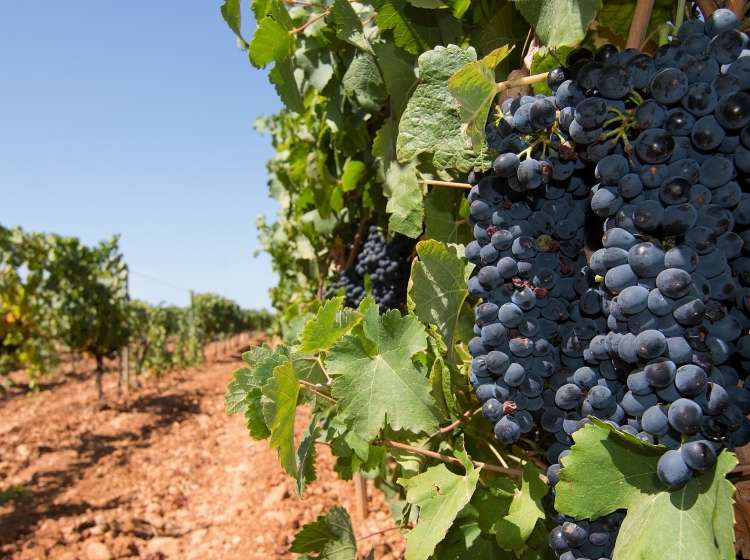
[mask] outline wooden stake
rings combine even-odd
[[[735,14],[739,20],[744,19],[745,15],[746,8],[746,4],[745,0],[727,0],[726,7],[732,10]]]
[[[708,18],[718,7],[713,0],[696,0],[696,4],[698,5],[700,10],[705,18]]]
[[[637,0],[635,10],[626,45],[627,48],[639,48],[645,39],[654,4],[654,0]]]
[[[361,519],[365,519],[368,517],[369,511],[367,492],[366,480],[360,472],[358,472],[353,475],[353,480],[355,488],[355,500],[358,513]]]

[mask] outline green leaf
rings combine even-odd
[[[325,301],[315,316],[305,324],[300,337],[301,341],[299,351],[304,352],[315,353],[328,350],[345,335],[349,333],[361,320],[361,315],[355,310],[343,307],[344,296],[339,296]]]
[[[458,70],[466,64],[476,61],[476,53],[473,48],[464,49],[454,45],[439,47],[421,54],[418,59],[419,75],[419,82],[406,107],[400,121],[397,142],[397,153],[399,161],[406,162],[413,160],[424,154],[431,155],[433,165],[438,169],[455,169],[462,172],[468,172],[476,166],[481,165],[481,161],[467,143],[461,132],[462,125],[457,104],[447,87],[448,79]]]
[[[241,40],[243,44],[246,44],[242,36],[241,27],[241,4],[240,0],[224,0],[220,9],[221,14],[226,23],[235,34],[239,40]]]
[[[564,459],[560,480],[556,486],[556,508],[562,513],[578,518],[597,518],[619,509],[629,510],[620,530],[613,557],[619,560],[639,560],[647,558],[726,560],[734,558],[732,520],[732,486],[724,477],[737,464],[734,455],[726,451],[721,454],[714,469],[691,479],[683,488],[670,492],[660,483],[656,475],[656,466],[664,447],[638,443],[635,438],[627,438],[606,423],[592,422],[574,434],[574,443],[570,455]]]
[[[296,477],[296,492],[301,497],[307,484],[317,479],[315,467],[316,453],[315,442],[319,436],[319,431],[317,425],[317,417],[313,416],[297,450],[296,457],[297,470]]]
[[[319,516],[316,521],[306,524],[293,540],[290,551],[298,554],[311,553],[317,553],[320,560],[356,560],[357,552],[355,539],[349,515],[343,507],[335,506],[325,515]]]
[[[259,21],[265,16],[269,14],[273,0],[252,0],[251,5],[254,15],[256,20]]]
[[[448,83],[449,90],[458,103],[460,117],[463,124],[462,130],[469,138],[475,151],[481,150],[485,139],[485,127],[490,109],[497,92],[497,86],[495,80],[495,69],[499,63],[505,59],[513,48],[506,45],[496,49],[480,60],[465,65],[450,77]]]
[[[305,109],[304,105],[304,101],[298,87],[290,60],[284,60],[276,63],[269,73],[269,79],[273,84],[279,96],[289,110],[299,113],[304,113]]]
[[[369,305],[362,311],[364,315],[361,332],[348,335],[336,344],[327,356],[326,363],[329,373],[335,378],[332,392],[334,397],[339,400],[339,416],[363,439],[371,442],[386,425],[396,430],[408,430],[415,433],[432,431],[438,424],[435,402],[429,394],[430,387],[424,373],[415,367],[411,357],[427,348],[426,335],[423,327],[413,315],[401,316],[399,310],[391,310],[380,316],[376,305]]]
[[[449,246],[434,240],[424,240],[417,244],[417,258],[412,263],[412,268],[408,291],[408,307],[424,324],[433,324],[437,326],[448,349],[448,359],[453,361],[454,357],[456,332],[462,307],[468,295],[467,281],[474,267],[471,263],[466,262],[457,246]]]
[[[377,163],[379,176],[384,183],[389,168],[392,162],[396,160],[395,148],[397,131],[394,122],[391,118],[386,118],[381,126],[376,133],[372,147],[372,154]]]
[[[379,111],[385,100],[383,82],[377,65],[373,56],[365,53],[361,53],[356,55],[347,69],[342,81],[343,88],[347,95],[354,98],[365,110],[372,112]]]
[[[344,165],[341,181],[344,193],[357,189],[361,181],[366,176],[367,168],[363,161],[348,159]]]
[[[383,187],[384,193],[388,198],[385,211],[390,214],[389,221],[389,231],[401,233],[411,238],[417,238],[422,234],[424,213],[423,202],[423,190],[419,183],[414,164],[403,165],[396,162],[391,162]]]
[[[556,507],[559,511],[578,518],[585,517],[597,518],[623,507],[644,494],[656,493],[663,489],[656,476],[656,465],[664,448],[636,444],[624,438],[617,432],[592,422],[576,432],[571,455],[566,458],[559,482],[556,486]]]
[[[524,547],[538,521],[545,519],[545,513],[542,501],[548,490],[547,486],[539,477],[539,471],[531,462],[527,462],[523,468],[522,483],[520,491],[514,497],[506,516],[499,519],[495,525],[496,539],[499,545],[506,550],[518,550]]]
[[[455,18],[460,20],[471,5],[471,0],[449,0],[449,2],[452,6],[452,13]]]
[[[430,380],[432,387],[432,394],[434,399],[441,407],[445,411],[445,415],[453,419],[457,419],[460,413],[451,384],[451,372],[445,364],[442,358],[438,357],[434,361],[431,369]]]
[[[420,35],[415,24],[409,19],[405,12],[406,4],[404,0],[383,0],[378,8],[378,13],[376,19],[377,26],[381,31],[392,30],[396,46],[412,54],[416,54],[422,51],[428,50],[429,46]]]
[[[281,345],[274,350],[265,347],[256,347],[243,354],[243,359],[249,366],[245,368],[241,368],[234,372],[233,379],[228,386],[225,398],[225,407],[228,414],[240,413],[244,414],[247,428],[252,438],[257,439],[265,439],[271,435],[263,416],[261,408],[262,388],[268,380],[272,377],[274,368],[289,359],[288,350]]]
[[[411,92],[416,82],[416,75],[414,69],[415,60],[413,56],[395,46],[391,43],[379,43],[373,46],[390,100],[391,111],[390,115],[393,120],[398,120],[405,106]]]
[[[279,62],[285,60],[291,56],[294,46],[294,38],[286,29],[270,16],[266,16],[260,21],[251,41],[249,47],[249,53],[250,59],[254,66],[260,68],[264,67],[271,62]]]
[[[279,458],[283,467],[290,476],[296,477],[297,469],[294,441],[294,423],[299,392],[299,384],[294,372],[293,364],[288,361],[275,367],[271,378],[263,387],[263,396],[273,403],[273,417],[269,425],[271,433],[270,447],[278,450]]]
[[[372,48],[363,31],[362,22],[348,0],[334,0],[331,10],[331,17],[337,29],[336,33],[337,37],[368,53],[373,54]]]
[[[543,44],[551,48],[562,46],[574,46],[582,41],[602,4],[602,0],[516,0],[514,4],[533,28]]]
[[[399,479],[398,483],[406,489],[406,500],[411,504],[419,507],[419,519],[416,526],[407,533],[406,560],[425,560],[431,556],[437,544],[443,540],[458,514],[469,502],[476,488],[480,471],[474,468],[466,455],[457,453],[465,467],[467,473],[463,476],[454,474],[443,464],[431,467],[423,473],[408,479]]]
[[[473,239],[471,229],[464,218],[468,215],[468,207],[465,194],[459,189],[435,187],[431,189],[424,199],[425,223],[425,238],[447,243],[464,244]]]
[[[718,459],[715,469],[690,481],[686,486],[677,491],[652,494],[637,500],[628,507],[628,513],[620,528],[613,556],[619,560],[639,560],[643,558],[668,558],[676,560],[691,560],[697,558],[708,560],[731,560],[735,558],[733,542],[732,505],[731,496],[735,490],[725,477],[737,464],[734,454],[723,452]],[[714,518],[721,518],[725,523],[716,523]]]
[[[522,45],[529,31],[528,24],[515,8],[514,3],[509,1],[494,2],[491,12],[487,18],[483,18],[472,26],[471,45],[475,47],[479,53],[488,53],[497,48],[507,44],[514,45]],[[520,65],[521,49],[517,49],[513,55],[500,65],[500,69],[503,74],[507,74],[510,70],[516,68]]]

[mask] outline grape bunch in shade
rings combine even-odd
[[[368,235],[361,247],[353,267],[340,273],[335,281],[327,287],[324,297],[331,298],[343,290],[345,306],[356,308],[366,296],[365,278],[369,278],[372,296],[382,311],[401,308],[405,304],[411,257],[416,241],[397,233],[389,242],[378,226],[371,226],[368,231]]]
[[[486,127],[488,145],[499,153],[489,174],[471,174],[470,211],[475,240],[466,246],[466,258],[478,266],[468,290],[482,301],[476,308],[475,338],[468,344],[472,357],[471,382],[500,443],[512,444],[534,429],[547,434],[548,479],[555,486],[576,431],[594,416],[649,443],[666,446],[655,473],[667,488],[678,488],[714,466],[718,452],[750,442],[750,382],[744,377],[750,363],[750,244],[750,150],[750,54],[748,40],[731,10],[719,9],[707,21],[688,20],[673,38],[653,54],[606,45],[593,52],[581,47],[569,53],[565,66],[548,73],[551,94],[506,99]],[[571,520],[554,512],[559,523],[549,536],[550,547],[564,560],[611,557],[621,514],[590,522]],[[586,228],[601,226],[603,232],[588,261],[581,256]]]

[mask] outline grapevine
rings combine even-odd
[[[297,405],[314,411],[306,436],[330,444],[341,476],[366,475],[396,492],[394,501],[405,516],[406,559],[475,557],[588,559],[733,558],[734,537],[731,525],[735,451],[750,442],[750,386],[745,373],[750,365],[749,263],[750,71],[744,5],[680,2],[672,7],[646,1],[628,4],[573,2],[574,19],[556,2],[508,4],[499,17],[481,3],[453,5],[451,15],[430,5],[338,2],[288,11],[275,4],[259,15],[259,30],[246,46],[255,66],[274,65],[269,76],[286,104],[271,130],[278,157],[269,164],[271,190],[284,205],[273,230],[286,242],[316,248],[302,259],[263,233],[282,278],[273,295],[282,319],[283,345],[253,349],[227,389],[227,411],[244,414],[251,438],[269,439],[302,495],[315,461],[291,435]],[[295,131],[316,130],[316,160],[324,162],[327,190],[296,173],[300,164],[290,152]],[[333,129],[321,105],[332,99],[367,123],[359,143],[350,141],[355,130],[338,121]],[[330,54],[332,78],[322,84],[303,55],[309,39]],[[505,44],[481,42],[485,20],[522,22]],[[305,539],[312,527],[301,532],[290,550],[327,557],[327,542],[315,547]],[[273,25],[286,31],[284,49],[266,50]],[[409,237],[415,244],[396,257],[386,248]],[[429,18],[443,18],[432,28],[452,29],[448,37],[430,33]],[[663,533],[687,525],[694,529],[665,540]],[[224,16],[236,34],[240,25],[227,15],[232,2],[225,2]],[[288,70],[297,71],[295,83],[280,81]],[[322,515],[315,527],[335,520]]]

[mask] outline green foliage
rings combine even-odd
[[[315,441],[325,441],[336,459],[335,471],[345,479],[362,472],[393,493],[400,522],[409,528],[407,558],[539,560],[552,557],[547,544],[546,491],[539,469],[538,435],[530,434],[511,450],[497,449],[491,429],[478,412],[478,403],[469,382],[471,359],[464,344],[472,337],[472,303],[466,283],[473,268],[462,259],[462,246],[472,238],[466,192],[444,186],[464,187],[468,171],[486,171],[496,154],[486,141],[485,128],[495,112],[509,72],[531,73],[534,91],[549,93],[543,74],[561,63],[573,47],[623,41],[632,20],[635,2],[622,0],[522,0],[493,2],[460,0],[397,0],[298,2],[255,0],[253,10],[258,26],[247,47],[253,65],[271,67],[269,75],[285,107],[273,116],[259,119],[255,128],[270,135],[275,154],[268,164],[269,194],[280,206],[276,221],[257,220],[261,246],[270,256],[279,280],[270,295],[279,315],[283,346],[250,350],[227,390],[227,411],[243,414],[251,437],[270,440],[300,494],[315,476]],[[655,482],[655,462],[663,450],[594,422],[577,433],[572,455],[566,458],[556,493],[557,508],[574,517],[595,518],[618,509],[629,509],[614,556],[619,559],[687,557],[686,550],[710,559],[731,557],[731,486],[724,478],[733,465],[730,455],[722,455],[716,470],[693,479],[682,491],[667,493]],[[363,232],[372,225],[419,240],[411,271],[406,309],[380,314],[370,298],[357,309],[344,309],[342,297],[321,301],[334,276],[354,263]],[[354,559],[356,551],[350,518],[338,507],[303,529],[291,548],[306,557]],[[293,427],[298,405],[308,407],[314,415],[303,436],[295,441]],[[673,17],[671,4],[657,1],[649,30],[654,30]],[[241,21],[236,4],[226,0],[221,13],[236,35]],[[520,479],[474,466],[477,461],[519,469]],[[691,534],[664,540],[678,526],[691,527]],[[201,319],[201,332],[224,332]]]
[[[297,553],[316,553],[314,558],[322,560],[355,560],[357,556],[356,543],[349,515],[344,508],[337,506],[330,510],[327,514],[319,516],[317,520],[304,526],[295,537],[290,550]]]
[[[413,260],[409,294],[409,307],[423,323],[436,325],[446,344],[448,359],[455,360],[455,348],[459,340],[466,342],[473,335],[470,324],[468,329],[462,328],[462,315],[468,318],[471,323],[471,312],[464,307],[468,294],[467,281],[474,267],[462,258],[462,248],[457,246],[449,246],[433,240],[428,240],[417,243],[417,259]]]
[[[617,540],[614,557],[625,560],[637,560],[643,558],[701,558],[721,560],[734,558],[731,496],[734,488],[725,478],[736,464],[734,455],[724,450],[712,470],[690,480],[683,488],[669,492],[656,477],[656,465],[664,448],[647,444],[615,430],[607,424],[597,422],[588,425],[574,434],[572,453],[564,459],[555,502],[557,510],[574,517],[594,519],[620,509],[628,510]]]
[[[458,107],[448,88],[448,79],[466,65],[476,62],[477,56],[475,48],[464,49],[455,45],[444,47],[438,47],[421,55],[418,60],[419,82],[405,109],[400,122],[397,143],[397,153],[399,161],[409,161],[417,158],[422,154],[431,154],[432,164],[438,169],[455,169],[466,173],[476,166],[481,166],[482,162],[461,133],[462,123]]]
[[[580,43],[585,37],[589,27],[602,5],[602,0],[515,0],[516,7],[521,12],[540,38],[543,44],[549,47],[571,46]]]
[[[418,368],[413,359],[414,355],[425,350],[427,342],[424,328],[414,316],[402,316],[396,309],[379,316],[377,306],[364,304],[362,328],[344,338],[333,347],[326,360],[326,365],[334,380],[332,394],[340,403],[339,417],[360,437],[366,441],[373,440],[386,425],[395,430],[405,430],[416,433],[427,432],[435,428],[439,419],[434,401],[430,394],[425,372]]]
[[[406,489],[406,501],[420,507],[420,517],[416,527],[407,534],[406,560],[428,560],[438,543],[443,540],[457,515],[471,499],[479,479],[479,470],[475,469],[466,454],[457,452],[456,456],[460,459],[467,473],[463,476],[454,474],[443,464],[429,468],[423,473],[409,479],[402,479],[398,482]]]

